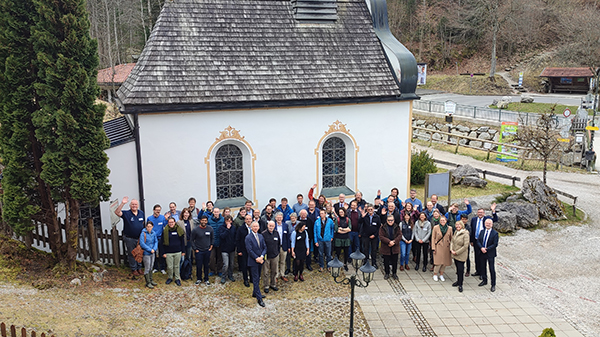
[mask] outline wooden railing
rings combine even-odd
[[[521,178],[516,176],[512,176],[504,174],[486,170],[482,170],[477,168],[474,168],[480,173],[482,173],[484,180],[489,174],[489,176],[493,176],[510,180],[512,181],[512,186],[516,186],[516,181],[521,181]],[[462,164],[458,164],[445,161],[436,159],[434,159],[434,162],[440,164],[450,166],[454,166],[458,167]]]
[[[35,331],[27,332],[27,329],[23,328],[18,328],[13,325],[7,326],[4,322],[0,323],[0,336],[5,337],[36,337],[38,336]],[[45,333],[41,333],[39,336],[44,337],[48,336],[49,337],[54,337],[55,335],[54,334],[50,335],[46,335]]]

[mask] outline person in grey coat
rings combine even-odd
[[[416,263],[415,270],[419,271],[419,263],[422,255],[423,261],[423,272],[427,271],[426,270],[427,262],[428,258],[429,242],[431,235],[431,224],[427,219],[426,212],[422,212],[419,214],[419,218],[415,223],[413,232],[414,238],[413,242],[416,246]]]

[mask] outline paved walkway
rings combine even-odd
[[[534,305],[521,296],[515,295],[510,286],[499,278],[495,293],[490,292],[489,286],[478,287],[479,279],[475,277],[465,277],[463,293],[459,293],[457,288],[450,286],[456,279],[455,269],[450,267],[446,269],[446,282],[436,282],[432,280],[432,273],[412,270],[399,272],[399,281],[384,280],[382,270],[377,271],[374,281],[365,289],[357,289],[356,297],[374,337],[393,336],[481,336],[492,337],[527,336],[536,337],[540,335],[544,328],[552,327],[557,336],[584,336],[564,320],[548,317]]]

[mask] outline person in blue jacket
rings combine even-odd
[[[324,260],[323,256],[325,253],[326,259],[325,264],[328,264],[331,259],[331,251],[334,232],[334,224],[332,219],[328,217],[325,209],[321,209],[319,218],[315,222],[314,227],[314,231],[315,245],[319,251],[319,260],[320,272],[322,272],[324,267]]]
[[[290,220],[290,215],[293,213],[293,209],[288,205],[288,201],[285,197],[281,199],[281,204],[275,209],[278,211],[282,213],[283,215],[283,221],[286,222],[286,221]]]
[[[158,240],[156,235],[153,229],[154,225],[152,221],[147,221],[145,227],[140,235],[139,242],[140,245],[143,250],[143,255],[144,275],[146,283],[146,287],[152,289],[158,284],[152,281],[152,271],[154,264],[155,258],[158,248]]]
[[[448,212],[445,215],[446,219],[448,220],[448,224],[453,228],[453,232],[455,229],[455,223],[461,219],[461,215],[466,214],[464,215],[468,215],[472,212],[472,208],[470,204],[468,199],[465,198],[464,201],[467,207],[467,210],[463,211],[459,211],[457,203],[452,204],[449,208]]]

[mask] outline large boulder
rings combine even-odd
[[[462,185],[474,187],[485,188],[488,182],[478,177],[472,177],[468,176],[470,177],[463,177],[460,182],[461,186]]]
[[[467,164],[467,165],[458,166],[456,169],[450,170],[451,174],[452,174],[453,184],[459,184],[464,177],[474,177],[479,178],[479,173],[476,169],[471,166]]]
[[[532,103],[534,102],[534,98],[528,95],[522,95],[520,101],[520,103]]]
[[[515,215],[509,212],[501,212],[497,211],[498,221],[494,223],[493,227],[500,233],[508,233],[512,232],[516,230],[517,220]]]
[[[521,228],[530,228],[536,226],[538,223],[540,218],[538,209],[535,205],[528,202],[520,201],[514,202],[505,202],[497,205],[496,210],[499,211],[508,212],[516,216],[516,225]]]
[[[502,109],[508,109],[509,104],[510,103],[505,101],[501,101],[497,104],[497,108]]]
[[[561,203],[557,196],[556,192],[551,188],[544,184],[539,177],[527,177],[523,182],[522,191],[523,197],[538,208],[539,213],[541,217],[553,221],[566,219],[565,212]]]

